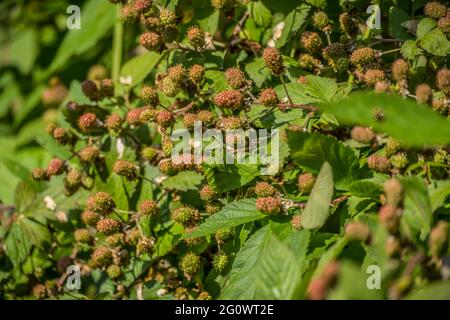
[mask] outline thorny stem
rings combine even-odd
[[[119,77],[122,60],[123,42],[123,24],[120,18],[121,13],[121,9],[118,5],[116,12],[118,18],[116,22],[114,27],[113,40],[113,56],[112,73],[113,81],[116,82],[119,80]]]

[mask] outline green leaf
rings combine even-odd
[[[444,181],[436,181],[432,184],[428,186],[428,190],[430,197],[431,204],[432,210],[433,212],[437,210],[439,207],[443,205],[446,199],[450,194],[450,183],[449,179]]]
[[[435,20],[428,18],[423,18],[419,23],[417,27],[416,36],[417,36],[417,40],[420,40],[428,33],[433,29],[435,28],[437,24]]]
[[[395,38],[402,40],[407,40],[412,39],[412,37],[403,26],[403,23],[411,19],[410,18],[410,17],[407,13],[400,9],[396,7],[391,7],[389,13],[389,33]]]
[[[424,51],[423,50],[417,46],[416,41],[410,40],[408,40],[403,43],[403,44],[400,51],[402,55],[405,59],[411,60],[415,60],[413,59]]]
[[[10,53],[10,60],[11,64],[15,64],[18,68],[23,74],[28,74],[31,70],[34,65],[39,50],[38,45],[38,36],[35,28],[30,28],[21,32],[14,37],[11,44]]]
[[[120,77],[131,77],[131,85],[126,87],[130,89],[136,85],[142,82],[145,78],[158,63],[162,56],[155,52],[147,52],[147,53],[134,57],[123,65],[120,72]]]
[[[297,1],[287,0],[262,0],[262,1],[266,7],[272,11],[287,13],[291,12],[293,10],[297,7],[298,3]]]
[[[260,170],[257,165],[246,164],[228,165],[213,165],[203,164],[204,172],[206,179],[211,186],[218,191],[227,192],[246,185],[251,182],[257,177],[260,176]]]
[[[421,240],[425,240],[431,228],[432,220],[432,213],[433,213],[427,187],[424,181],[418,177],[407,177],[407,178],[400,179],[404,189],[404,197],[403,206],[404,208],[402,216],[402,222],[406,223],[410,230],[415,234],[420,233]]]
[[[270,11],[264,5],[261,1],[250,2],[249,7],[250,15],[259,26],[266,27],[270,26],[272,19],[272,15]]]
[[[420,42],[420,45],[428,52],[434,55],[441,56],[446,57],[444,56],[450,55],[450,42],[447,38],[445,34],[438,28],[436,28],[426,34]]]
[[[303,4],[294,10],[289,13],[284,20],[285,25],[282,32],[281,36],[276,42],[276,47],[279,48],[283,47],[296,33],[303,25],[306,21],[310,10],[310,6]]]
[[[21,213],[32,204],[33,204],[36,196],[36,192],[27,182],[23,181],[22,181],[17,185],[15,193],[15,200],[14,202],[16,209],[17,212]]]
[[[379,132],[384,132],[399,140],[405,144],[412,146],[420,146],[438,144],[446,144],[450,143],[450,122],[426,106],[420,105],[413,101],[395,95],[381,94],[356,93],[346,98],[333,103],[327,103],[320,106],[323,110],[332,114],[337,118],[340,123],[350,125],[363,125],[372,127]],[[376,113],[385,115],[381,121],[375,117]]]
[[[15,222],[12,226],[5,240],[5,247],[6,253],[15,267],[19,266],[21,262],[23,262],[27,257],[32,247],[31,241],[26,235],[23,231],[19,223]]]
[[[349,190],[352,195],[360,197],[365,197],[370,198],[376,201],[378,201],[380,196],[382,192],[382,186],[369,180],[360,180],[354,182],[349,186]]]
[[[331,165],[333,170],[336,187],[341,188],[346,188],[352,182],[358,179],[358,175],[359,165],[358,160],[355,154],[351,148],[345,146],[336,139],[332,137],[321,135],[316,133],[298,132],[288,132],[288,143],[291,151],[291,155],[295,162],[303,169],[312,173],[318,173],[325,161]]]
[[[244,68],[247,73],[252,81],[253,81],[258,88],[262,88],[261,87],[265,81],[271,78],[271,73],[269,69],[265,67],[265,66],[264,62],[262,58],[255,58],[252,62],[246,63]]]
[[[90,0],[81,8],[81,28],[67,31],[63,41],[59,47],[55,57],[47,73],[51,74],[65,66],[71,57],[83,54],[83,53],[92,48],[99,43],[99,41],[111,28],[115,22],[116,18],[116,7],[107,2],[100,2],[96,0]]]
[[[23,234],[27,237],[34,246],[41,248],[49,244],[51,240],[51,236],[47,226],[44,225],[22,215],[17,219],[17,223],[19,224]]]
[[[306,78],[307,84],[304,84],[296,82],[287,83],[286,88],[293,102],[299,104],[306,104],[329,101],[332,101],[337,93],[338,89],[337,83],[333,80],[329,78],[322,77],[310,75],[307,75]],[[287,98],[285,91],[282,85],[279,85],[274,88],[281,99],[282,98]]]
[[[214,70],[207,70],[205,73],[206,85],[206,89],[211,89],[215,91],[213,92],[219,92],[225,90],[228,86],[224,73],[220,71]]]
[[[331,202],[334,188],[333,185],[333,170],[328,162],[325,161],[318,175],[315,183],[310,195],[309,195],[307,203],[302,215],[301,223],[304,228],[311,229],[319,228],[324,225],[329,215],[329,206]]]
[[[407,300],[450,300],[450,281],[444,281],[440,282],[437,282],[429,284],[408,294],[404,299]]]
[[[217,230],[225,228],[230,228],[266,217],[266,216],[256,209],[255,199],[244,199],[232,202],[224,206],[220,211],[209,217],[198,227],[192,232],[183,237],[186,238],[199,237],[215,233]]]
[[[196,172],[192,171],[183,171],[173,176],[169,177],[162,182],[163,187],[169,189],[173,189],[182,191],[193,190],[197,190],[203,179],[202,175]]]

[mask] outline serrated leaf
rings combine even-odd
[[[438,144],[446,144],[450,143],[450,122],[426,106],[420,105],[413,101],[395,95],[363,93],[356,93],[344,99],[331,103],[326,103],[321,105],[321,109],[334,115],[340,123],[350,125],[363,125],[374,128],[377,132],[384,132],[406,144],[412,146],[420,146]],[[377,119],[376,114],[382,114],[383,118],[381,121]]]
[[[258,88],[262,88],[261,87],[265,81],[271,78],[271,73],[269,69],[265,67],[265,66],[264,62],[262,58],[255,58],[252,62],[246,63],[244,68],[247,73],[252,81],[253,81]]]
[[[14,223],[11,228],[5,240],[5,247],[6,253],[10,259],[14,266],[17,266],[26,259],[32,247],[31,241],[22,230],[18,223]]]
[[[405,59],[412,60],[418,55],[422,53],[423,51],[422,49],[417,46],[416,41],[410,40],[408,40],[403,43],[403,44],[400,51],[402,55]]]
[[[294,10],[289,13],[284,20],[285,24],[280,38],[276,42],[276,47],[279,48],[283,47],[296,33],[303,25],[306,21],[311,7],[305,4],[301,5]]]
[[[433,212],[437,210],[438,208],[444,204],[445,200],[449,197],[450,193],[450,180],[445,180],[447,181],[437,181],[428,186],[428,190],[429,192],[432,210]]]
[[[437,24],[435,20],[428,18],[423,18],[419,23],[417,27],[416,36],[417,36],[417,40],[420,40],[428,33],[433,29],[435,28]]]
[[[218,191],[227,192],[246,185],[251,182],[257,177],[260,176],[260,170],[257,165],[246,164],[228,165],[210,165],[204,164],[203,166],[206,179],[211,186]]]
[[[405,12],[397,7],[391,7],[389,11],[389,33],[395,38],[402,40],[407,40],[412,39],[412,36],[408,34],[407,30],[403,27],[403,23],[409,20],[410,16]]]
[[[412,292],[405,296],[404,300],[450,300],[450,281],[446,280],[448,281],[436,282],[428,284],[423,287]]]
[[[232,202],[226,205],[218,212],[208,218],[192,232],[183,237],[186,238],[199,237],[214,233],[219,229],[230,228],[266,217],[266,216],[256,209],[256,199],[243,199]]]
[[[169,177],[162,182],[163,187],[169,189],[173,189],[182,191],[193,190],[197,190],[203,179],[202,175],[196,172],[192,171],[183,171],[173,176]]]
[[[437,28],[424,35],[424,36],[420,42],[420,45],[428,52],[434,55],[441,56],[445,57],[450,54],[450,42],[447,38],[445,34],[438,28]]]
[[[360,197],[367,197],[377,201],[379,200],[379,197],[382,192],[382,188],[380,184],[375,183],[369,180],[361,180],[353,182],[349,187],[349,190],[352,195]]]
[[[250,15],[259,26],[266,27],[270,26],[272,19],[272,15],[269,9],[267,9],[261,1],[250,2],[249,7]]]
[[[329,215],[329,206],[331,202],[334,188],[333,181],[333,170],[328,162],[325,161],[317,177],[313,188],[310,194],[305,208],[302,214],[301,223],[304,228],[309,229],[314,229],[319,228],[324,225]]]
[[[331,102],[337,93],[338,89],[337,83],[333,79],[311,75],[307,75],[306,80],[307,84],[304,84],[296,82],[287,83],[286,88],[293,102],[297,104],[306,104],[329,101]],[[284,89],[283,85],[279,85],[274,88],[280,98],[288,99]]]
[[[345,146],[336,139],[328,136],[321,135],[316,133],[298,132],[288,132],[288,143],[291,151],[291,155],[295,162],[302,168],[312,173],[318,173],[325,161],[331,165],[333,170],[335,185],[339,188],[347,188],[350,183],[358,179],[359,173],[359,165],[358,160],[353,150]]]

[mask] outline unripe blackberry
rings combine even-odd
[[[139,211],[138,209],[139,214],[146,216],[153,216],[158,214],[159,212],[159,210],[157,202],[153,200],[143,200],[139,206]]]
[[[113,172],[119,175],[124,177],[128,180],[136,180],[139,174],[139,167],[135,164],[129,161],[120,159],[118,161],[117,159],[113,166]]]
[[[102,98],[109,98],[114,96],[114,82],[110,79],[103,79],[102,81],[101,79],[99,93]]]
[[[444,164],[446,164],[448,161],[448,152],[444,149],[437,149],[433,157],[433,161],[437,163]]]
[[[166,110],[162,110],[157,114],[156,119],[157,124],[163,128],[167,128],[172,126],[174,124],[175,120],[174,114],[171,112]]]
[[[159,162],[158,167],[158,168],[163,174],[168,175],[174,175],[172,174],[176,173],[176,169],[174,167],[172,163],[172,161],[168,160],[163,160]]]
[[[156,149],[152,147],[144,147],[141,151],[141,153],[142,157],[143,157],[149,161],[151,161],[155,158],[158,153]]]
[[[408,159],[406,153],[402,152],[395,154],[394,155],[390,157],[390,162],[394,168],[402,169],[405,168],[408,164]]]
[[[33,296],[37,299],[44,299],[48,297],[47,292],[46,286],[43,284],[38,284],[33,287],[32,292]]]
[[[226,253],[222,252],[217,254],[216,254],[213,259],[212,264],[213,268],[219,273],[221,273],[226,267],[228,263],[228,256]]]
[[[187,275],[193,275],[200,271],[201,263],[200,256],[192,252],[189,252],[184,255],[181,259],[179,263],[179,267],[182,272]]]
[[[198,112],[197,117],[198,121],[202,122],[203,125],[209,126],[214,124],[215,122],[215,117],[214,113],[208,110],[200,110],[202,111]]]
[[[152,32],[144,32],[140,37],[140,44],[145,48],[150,51],[158,51],[160,50],[162,45],[162,41],[161,37],[158,33]]]
[[[65,164],[64,161],[58,158],[51,159],[46,170],[47,175],[50,176],[54,176],[59,175],[64,172],[65,168]]]
[[[141,16],[141,21],[140,21],[145,27],[146,28],[151,31],[158,31],[160,28],[160,22],[158,18],[153,16],[145,17],[147,16]]]
[[[47,171],[43,169],[39,168],[34,168],[31,173],[32,178],[37,181],[41,181],[48,180],[48,178]]]
[[[116,233],[120,231],[121,226],[119,222],[117,220],[109,218],[106,218],[99,220],[96,226],[97,231],[106,235],[111,235]]]
[[[220,108],[224,109],[239,110],[244,106],[244,98],[241,92],[237,90],[227,90],[218,94],[214,97],[214,101],[216,105]]]
[[[192,238],[188,238],[184,239],[184,241],[187,245],[192,246],[198,245],[198,244],[202,243],[204,238],[202,237],[194,237]],[[186,227],[185,230],[186,234],[190,234],[193,232],[198,228],[196,227]]]
[[[155,121],[155,118],[158,112],[154,109],[150,107],[143,107],[139,117],[139,122],[142,123],[146,123],[150,122]]]
[[[162,32],[161,37],[162,35],[162,42],[167,44],[173,42],[177,40],[178,34],[179,32],[177,27],[173,26],[166,26]]]
[[[50,108],[59,106],[64,100],[67,95],[67,90],[65,86],[61,83],[59,83],[54,86],[48,88],[44,90],[41,97],[42,103],[44,106]]]
[[[392,65],[391,68],[392,77],[398,82],[402,80],[406,79],[407,75],[408,75],[409,67],[408,62],[403,59],[399,59],[395,60]]]
[[[46,126],[45,130],[48,134],[53,135],[53,131],[58,127],[55,125],[56,124],[52,122],[50,123]]]
[[[152,1],[150,0],[136,0],[134,4],[134,8],[137,13],[142,14],[147,13],[152,7]]]
[[[321,66],[321,62],[310,54],[300,54],[299,59],[298,57],[299,66],[303,69],[307,70],[312,71]]]
[[[301,228],[301,215],[297,214],[293,216],[290,222],[292,226],[294,229],[295,230],[300,230]]]
[[[150,253],[154,245],[154,241],[151,239],[145,237],[140,239],[136,246],[136,250],[138,255],[141,255],[146,253]]]
[[[228,85],[234,89],[239,89],[245,86],[246,82],[244,73],[238,68],[234,67],[227,69],[225,73],[225,77],[228,83]]]
[[[118,279],[121,275],[122,273],[120,267],[116,265],[112,264],[106,270],[106,272],[109,278],[113,280],[114,280]]]
[[[218,202],[212,202],[214,203],[209,203],[205,205],[205,212],[209,214],[213,214],[221,210],[222,205]]]
[[[200,85],[204,78],[205,73],[205,69],[204,66],[198,64],[194,64],[189,70],[189,78],[192,83],[196,85]]]
[[[82,222],[86,225],[91,226],[95,226],[99,220],[100,218],[97,213],[94,212],[89,210],[86,210],[82,212],[81,217]]]
[[[367,85],[372,86],[373,86],[378,82],[383,81],[385,78],[385,72],[382,70],[372,69],[368,69],[370,70],[367,70],[364,76],[364,81]]]
[[[369,156],[367,160],[368,168],[378,172],[388,172],[390,168],[390,163],[388,158],[384,156],[373,154],[374,155]]]
[[[141,237],[141,234],[138,228],[134,228],[134,229],[129,230],[126,234],[125,240],[129,245],[136,246],[138,243]]]
[[[218,198],[218,193],[214,190],[209,185],[205,185],[201,190],[200,193],[200,197],[204,202],[208,203],[212,202]]]
[[[270,47],[264,49],[263,54],[262,56],[265,64],[271,71],[274,75],[280,75],[284,73],[285,69],[283,62],[283,58],[281,54],[278,49]]]
[[[86,113],[82,115],[81,115],[78,120],[78,126],[82,132],[87,133],[98,127],[98,123],[97,116],[93,113]]]
[[[344,33],[351,37],[355,35],[358,31],[358,27],[357,23],[349,13],[345,12],[339,15],[339,22],[340,28]]]
[[[276,191],[276,190],[273,186],[266,182],[258,182],[255,187],[255,193],[257,196],[258,197],[270,197],[275,195]]]
[[[383,225],[388,231],[393,232],[396,230],[398,222],[398,214],[396,206],[390,205],[391,204],[387,204],[382,206],[379,210],[378,215],[379,220],[381,225]]]
[[[99,247],[92,253],[91,257],[95,265],[99,266],[100,267],[105,267],[109,265],[113,262],[113,255],[111,251],[111,250],[106,247]]]
[[[430,254],[433,256],[438,256],[442,250],[446,247],[448,240],[448,222],[442,220],[438,222],[438,224],[431,230],[430,235],[428,240],[429,250]]]
[[[153,87],[149,86],[143,86],[140,91],[140,98],[147,104],[154,108],[160,103],[159,98],[157,90]]]
[[[445,16],[447,12],[446,6],[445,5],[438,2],[429,2],[425,5],[424,10],[424,12],[427,17],[437,20]]]
[[[117,114],[110,114],[106,119],[106,126],[110,132],[118,132],[120,131],[122,127],[123,121],[122,117]]]
[[[358,49],[353,52],[350,58],[351,63],[356,66],[366,66],[376,62],[377,57],[374,49],[368,47],[364,47],[359,49]]]
[[[78,170],[74,169],[70,169],[67,173],[65,179],[65,186],[72,189],[80,187],[81,183],[81,179],[82,175],[81,174]]]
[[[431,101],[432,95],[432,91],[430,87],[426,84],[419,84],[416,88],[415,94],[416,96],[416,100],[417,102],[422,104],[426,104]]]
[[[311,192],[316,180],[315,176],[310,173],[304,173],[300,175],[299,174],[298,181],[299,191],[303,194],[308,194]]]
[[[122,233],[118,232],[111,235],[110,235],[105,239],[108,246],[112,247],[112,248],[121,246],[122,245],[125,243],[125,235]]]
[[[212,296],[206,291],[202,291],[197,297],[196,300],[212,300]]]
[[[211,0],[211,6],[216,9],[219,10],[224,11],[228,11],[232,9],[236,4],[236,0]]]
[[[370,231],[367,225],[361,222],[357,221],[356,222],[352,222],[346,225],[345,228],[345,235],[351,240],[361,241],[364,242],[368,239],[370,235]]]
[[[447,103],[445,99],[441,98],[436,98],[432,100],[432,109],[442,114],[445,114],[450,111],[447,107]]]
[[[338,42],[336,43],[332,43],[322,50],[322,54],[325,59],[329,62],[329,61],[334,60],[341,57],[345,57],[347,56],[345,44]]]
[[[385,155],[389,157],[401,150],[401,148],[400,143],[396,140],[390,137],[389,138],[387,141],[385,148]]]
[[[354,126],[351,132],[351,138],[356,141],[362,143],[367,144],[371,143],[375,136],[374,132],[369,128],[365,127],[358,126]]]
[[[121,19],[127,23],[133,23],[138,21],[139,17],[139,15],[132,4],[130,4],[122,7],[121,14]]]
[[[266,88],[260,93],[259,98],[259,103],[260,103],[267,107],[276,107],[279,102],[279,100],[277,94],[275,90],[271,88]]]
[[[386,93],[390,91],[390,87],[391,85],[389,81],[385,80],[381,81],[377,81],[379,82],[375,83],[374,91],[377,93]]]
[[[196,49],[196,50],[200,50],[204,48],[205,46],[205,35],[203,31],[198,27],[196,26],[191,26],[187,31],[187,37],[190,45]]]
[[[55,128],[52,132],[53,137],[58,143],[62,144],[66,144],[69,140],[69,135],[65,129],[63,128]]]
[[[327,288],[328,284],[325,280],[319,277],[311,280],[308,287],[308,298],[312,300],[321,300],[325,298],[327,292]]]
[[[439,70],[436,77],[436,84],[439,89],[448,97],[450,97],[450,70],[445,68],[440,70]]]
[[[95,82],[99,82],[99,81],[104,79],[108,77],[108,70],[102,65],[94,65],[90,67],[87,75],[87,79]]]
[[[315,53],[319,52],[322,48],[323,44],[322,40],[319,34],[315,32],[305,31],[301,36],[300,41],[301,47],[305,49],[307,52],[311,53]]]
[[[450,15],[447,15],[447,16],[440,18],[438,22],[438,27],[445,33],[446,33],[448,37],[450,34]]]
[[[115,207],[115,204],[112,198],[108,193],[99,191],[95,194],[87,199],[87,209],[105,215],[111,213]]]
[[[384,183],[383,188],[386,201],[386,204],[394,206],[396,206],[401,202],[403,194],[403,188],[401,184],[397,179],[393,178]]]
[[[181,89],[181,87],[179,83],[175,82],[172,78],[168,77],[165,77],[159,82],[158,87],[162,93],[169,97],[174,97]]]
[[[279,198],[273,197],[260,197],[262,198],[257,198],[256,203],[256,208],[260,211],[266,214],[278,214],[281,210],[281,201]]]
[[[197,209],[191,208],[193,207],[183,206],[173,211],[171,215],[171,218],[175,221],[185,226],[187,226],[191,225],[200,219],[200,215]]]
[[[330,23],[328,16],[324,11],[316,11],[313,15],[312,19],[312,23],[314,27],[318,29],[322,29],[329,25]]]
[[[172,25],[176,25],[177,16],[176,15],[175,11],[170,10],[165,8],[161,9],[159,17],[161,25],[166,26]]]
[[[95,161],[100,155],[100,151],[97,147],[93,146],[88,146],[82,149],[78,152],[78,156],[79,156],[81,161],[84,162],[90,163]]]
[[[231,117],[221,117],[217,122],[217,128],[222,130],[237,129],[241,128],[243,126],[243,122],[239,117],[233,116],[229,116]]]
[[[93,81],[89,80],[85,80],[84,82],[83,80],[81,87],[84,94],[84,95],[94,101],[99,99],[99,91],[96,84]]]
[[[214,236],[217,243],[221,244],[228,240],[234,236],[235,232],[233,228],[223,228],[216,231]]]
[[[88,229],[78,229],[74,231],[74,238],[76,242],[83,243],[91,243],[93,239],[93,238]]]
[[[167,77],[171,78],[173,81],[177,83],[181,83],[183,80],[186,74],[186,70],[185,69],[181,64],[177,64],[177,65],[170,67],[167,72]]]
[[[198,121],[197,114],[195,113],[185,113],[183,116],[183,123],[187,130],[188,129],[193,129],[195,121]]]
[[[172,153],[173,147],[173,143],[170,137],[165,137],[161,142],[161,148],[163,152],[166,157],[170,157]]]
[[[137,126],[141,125],[140,116],[142,112],[145,109],[141,108],[136,108],[129,111],[128,112],[126,116],[126,119],[129,125],[133,126]]]

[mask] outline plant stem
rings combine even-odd
[[[294,105],[292,100],[289,94],[284,80],[283,75],[281,75],[280,78],[281,81],[286,94],[290,105]]]
[[[120,70],[122,62],[123,42],[123,24],[120,18],[121,10],[120,6],[117,6],[117,20],[114,27],[113,40],[113,56],[112,73],[113,81],[117,82],[119,79]]]
[[[383,55],[391,53],[397,52],[401,50],[401,48],[399,48],[395,49],[389,50],[382,52],[382,56]]]

